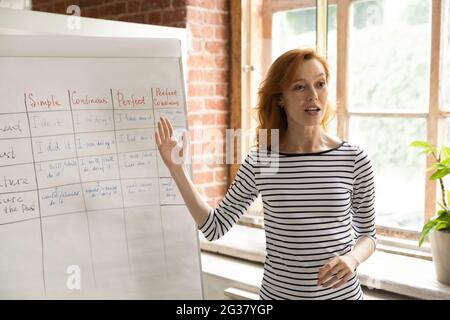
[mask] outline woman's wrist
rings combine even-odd
[[[174,179],[180,176],[181,175],[185,174],[185,169],[184,164],[179,164],[181,165],[175,165],[169,168],[170,173]]]
[[[346,255],[351,261],[353,268],[354,271],[358,268],[361,263],[361,262],[358,258],[353,251],[351,251]]]

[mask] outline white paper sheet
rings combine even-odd
[[[161,115],[169,117],[177,129],[186,129],[187,123],[180,59],[173,55],[167,57],[112,57],[75,57],[70,54],[70,46],[84,44],[79,38],[76,44],[67,43],[67,54],[63,57],[0,57],[0,169],[0,298],[113,299],[202,299],[202,288],[197,229],[173,180],[162,162],[154,141],[155,126]],[[24,42],[35,41],[36,46],[44,45],[32,37],[25,37]],[[98,45],[105,41],[120,43],[117,39],[103,39]],[[9,41],[0,35],[0,44]]]

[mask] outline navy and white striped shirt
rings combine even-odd
[[[240,218],[260,193],[263,201],[267,252],[260,294],[260,299],[363,299],[363,294],[356,272],[349,281],[339,288],[325,288],[317,285],[319,268],[333,257],[343,255],[351,251],[356,239],[365,236],[376,241],[375,218],[375,198],[374,179],[371,161],[367,153],[359,146],[344,141],[337,147],[326,151],[311,153],[288,153],[264,151],[252,149],[241,165],[233,182],[216,209],[211,209],[207,221],[199,228],[208,240],[216,240],[225,234]]]

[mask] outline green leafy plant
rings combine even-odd
[[[443,146],[438,150],[426,141],[413,141],[409,146],[422,149],[422,150],[418,155],[424,154],[433,156],[435,160],[431,167],[427,168],[427,171],[435,170],[429,179],[432,180],[439,180],[440,185],[442,202],[437,201],[441,209],[437,211],[437,216],[426,222],[420,234],[419,241],[419,248],[430,233],[434,231],[449,230],[450,232],[450,208],[448,204],[450,197],[450,191],[444,188],[443,178],[450,173],[450,148]]]

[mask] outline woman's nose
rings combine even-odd
[[[307,99],[309,100],[307,101],[312,101],[317,100],[318,96],[316,91],[313,89],[311,89],[309,93],[309,95]]]

